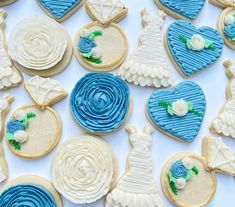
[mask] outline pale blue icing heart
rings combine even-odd
[[[177,13],[190,19],[195,19],[199,14],[203,7],[205,3],[205,0],[160,0],[160,1],[163,5],[167,7],[171,10]]]
[[[194,82],[190,81],[186,81],[179,84],[173,89],[159,90],[153,93],[150,97],[147,107],[147,111],[150,118],[155,125],[162,130],[186,142],[193,142],[197,136],[200,130],[205,113],[206,109],[206,99],[203,91],[199,85]],[[181,99],[182,99],[193,104],[193,108],[202,114],[200,116],[190,112],[183,116],[170,115],[165,107],[160,105],[158,101],[164,100],[171,103]]]
[[[202,27],[198,29],[194,26],[192,22],[183,20],[177,20],[168,28],[167,35],[167,41],[168,47],[175,61],[178,65],[182,71],[185,76],[190,76],[202,70],[210,65],[214,62],[221,56],[223,49],[224,44],[223,40],[221,36],[215,29],[208,27]],[[190,40],[194,34],[199,34],[204,38],[209,40],[213,42],[213,46],[215,47],[215,50],[204,49],[200,51],[190,50],[187,48],[186,44],[181,41],[179,37],[181,35]]]
[[[80,0],[39,0],[39,3],[58,20],[62,18],[66,15],[75,7],[82,1]]]

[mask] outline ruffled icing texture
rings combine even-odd
[[[197,136],[200,130],[202,122],[203,121],[206,109],[206,99],[203,91],[200,86],[195,83],[191,81],[186,81],[179,84],[173,89],[156,91],[151,95],[147,106],[148,114],[154,124],[162,130],[171,134],[186,142],[193,142]],[[164,100],[170,103],[177,101],[177,100],[182,99],[188,102],[192,103],[195,110],[201,113],[201,116],[196,115],[193,113],[189,113],[183,117],[173,116],[169,115],[166,108],[162,106],[159,106],[159,101]]]
[[[2,193],[0,197],[0,206],[3,207],[14,207],[18,206],[37,207],[57,207],[56,203],[54,198],[50,192],[44,188],[40,186],[31,184],[20,184],[22,185],[17,185],[9,188]]]
[[[184,74],[184,75],[189,76],[194,74],[202,70],[207,67],[214,62],[221,56],[223,49],[224,44],[221,35],[217,31],[212,28],[208,27],[202,27],[197,29],[190,21],[176,20],[169,28],[167,34],[167,43],[170,51],[174,59]],[[185,44],[180,40],[179,36],[182,35],[187,39],[191,39],[194,34],[199,34],[205,39],[210,40],[215,48],[215,50],[204,49],[200,51],[189,50]]]
[[[66,15],[82,1],[80,0],[46,0],[39,0],[40,4],[49,12],[57,19],[61,19],[62,18]]]
[[[163,5],[176,12],[186,17],[191,19],[195,19],[199,14],[203,7],[205,3],[205,0],[173,0],[175,1],[169,0],[160,0],[160,1]]]
[[[88,131],[92,133],[105,132],[111,132],[119,128],[127,117],[130,103],[130,91],[126,83],[121,79],[111,74],[105,73],[89,73],[78,81],[71,94],[70,100],[71,110],[75,118],[79,125],[80,125]]]
[[[231,39],[235,38],[235,24],[228,24],[230,25],[226,25],[224,28],[224,32],[227,38],[228,37],[230,39]]]

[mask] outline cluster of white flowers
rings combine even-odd
[[[28,141],[29,136],[28,136],[27,132],[23,131],[25,130],[21,130],[14,133],[15,142],[16,141],[21,144],[27,141]],[[14,118],[19,121],[23,121],[25,117],[25,113],[23,111],[19,110],[15,113]]]
[[[225,24],[227,25],[235,23],[235,19],[234,15],[230,14],[226,15],[226,16],[224,20]]]
[[[175,115],[178,116],[185,116],[189,111],[188,104],[185,100],[181,99],[179,100],[178,100],[172,103],[172,108],[174,112]]]

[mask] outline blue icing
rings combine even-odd
[[[235,24],[228,24],[230,25],[226,25],[224,28],[224,32],[227,38],[231,39],[235,38]]]
[[[90,38],[86,37],[84,38],[80,38],[79,45],[78,43],[78,47],[80,51],[80,52],[84,53],[88,53],[92,51],[93,48],[97,46],[94,40]]]
[[[67,14],[82,1],[80,0],[39,0],[40,4],[50,12],[56,19],[60,19],[64,17]]]
[[[182,161],[179,160],[174,163],[172,165],[170,169],[170,173],[171,172],[173,177],[177,179],[180,178],[186,178],[188,170],[187,170],[182,162]]]
[[[15,119],[13,119],[7,123],[7,133],[9,133],[13,134],[18,131],[25,130],[25,128],[22,121],[19,121]]]
[[[152,94],[149,99],[147,108],[149,116],[155,125],[162,130],[184,141],[189,142],[193,142],[197,136],[200,130],[202,122],[204,118],[206,107],[206,99],[204,93],[200,87],[200,86],[195,83],[191,81],[186,81],[179,84],[173,89],[169,89],[157,91]],[[159,100],[164,100],[170,103],[177,101],[177,100],[182,99],[193,104],[193,108],[202,114],[201,116],[198,116],[193,113],[189,113],[182,117],[174,116],[169,115],[165,107],[159,105]]]
[[[207,67],[214,62],[221,56],[223,49],[224,44],[223,40],[221,36],[217,31],[212,28],[208,27],[202,27],[198,29],[189,21],[181,20],[177,20],[170,26],[167,32],[168,46],[171,53],[174,59],[186,77],[194,74],[202,70]],[[179,38],[180,35],[182,35],[189,40],[195,34],[200,34],[204,38],[209,40],[213,42],[213,46],[215,47],[215,50],[204,49],[200,51],[189,50],[186,46],[186,44],[182,42]]]
[[[14,186],[7,189],[0,195],[0,206],[3,207],[51,207],[55,207],[57,206],[54,198],[50,192],[44,188],[38,185],[30,184],[21,184]]]
[[[205,3],[205,0],[160,0],[161,3],[165,6],[177,13],[181,14],[181,15],[191,19],[195,19],[199,14]]]
[[[89,73],[79,80],[75,86],[71,94],[70,101],[71,110],[78,124],[87,130],[92,133],[96,133],[103,132],[101,133],[111,132],[115,130],[120,127],[126,118],[128,114],[129,107],[130,101],[130,91],[128,86],[123,80],[118,77],[108,73]]]

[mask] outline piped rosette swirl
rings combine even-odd
[[[79,125],[91,133],[105,133],[112,132],[118,129],[123,124],[127,117],[129,113],[130,97],[130,91],[128,86],[123,80],[118,77],[111,74],[103,73],[89,73],[78,81],[72,92],[70,99],[71,110],[73,114],[75,119]]]
[[[116,161],[114,153],[108,145],[102,139],[88,135],[82,135],[74,138],[66,142],[62,146],[58,151],[53,160],[52,165],[51,171],[53,183],[55,187],[64,197],[72,202],[78,204],[91,203],[101,198],[108,193],[115,181],[116,177],[115,173],[116,169]]]

